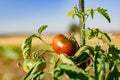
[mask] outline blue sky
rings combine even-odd
[[[23,33],[27,34],[28,33],[33,33],[37,32],[37,29],[42,25],[48,25],[46,32],[50,32],[50,33],[54,32],[55,33],[59,33],[66,32],[70,23],[74,22],[78,22],[78,20],[77,19],[73,21],[72,18],[67,16],[67,12],[71,10],[76,5],[74,4],[78,4],[78,0],[0,0],[0,35],[5,34]],[[111,17],[111,23],[108,23],[104,18],[104,17],[96,13],[95,15],[95,19],[93,20],[89,19],[86,24],[86,27],[94,27],[99,28],[104,31],[110,31],[119,32],[120,30],[120,8],[120,0],[85,0],[85,7],[91,7],[95,9],[96,8],[100,6],[107,9]]]

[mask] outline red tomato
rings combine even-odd
[[[70,56],[73,56],[77,50],[77,48],[76,43],[71,40],[68,40],[65,36],[61,34],[56,34],[58,35],[55,35],[53,39],[52,46],[56,53],[61,54],[66,54]]]

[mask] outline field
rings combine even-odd
[[[29,35],[14,35],[12,36],[1,36],[0,39],[0,80],[23,80],[23,76],[24,77],[26,73],[23,71],[21,65],[20,67],[20,63],[22,66],[23,59],[22,57],[21,46],[24,41],[27,37]],[[120,33],[108,33],[110,36],[112,40],[112,44],[116,45],[120,50]],[[44,44],[41,43],[40,40],[36,39],[33,39],[33,45],[32,50],[41,49],[46,49],[46,46],[45,48]],[[52,41],[53,35],[43,35],[42,37],[46,42],[51,43]],[[94,39],[92,40],[87,42],[87,44],[91,45],[95,45],[93,44],[97,43],[96,39]],[[77,40],[79,41],[78,35],[76,35]]]

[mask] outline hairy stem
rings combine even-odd
[[[85,45],[85,38],[83,34],[84,34],[83,31],[85,29],[85,25],[84,21],[85,23],[85,19],[84,15],[83,15],[80,20],[80,27],[79,25],[80,29],[80,44],[81,46]],[[79,8],[80,12],[84,12],[84,0],[79,0]]]

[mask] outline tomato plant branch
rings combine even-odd
[[[49,49],[53,51],[52,47],[51,46],[51,45],[46,42],[39,36],[36,37],[41,40]]]
[[[85,45],[85,38],[83,34],[84,34],[83,31],[85,29],[85,25],[84,20],[85,22],[85,17],[83,16],[81,16],[80,21],[80,44],[81,46]],[[80,12],[84,12],[84,0],[79,0],[79,8]]]

